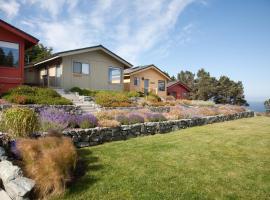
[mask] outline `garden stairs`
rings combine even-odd
[[[55,89],[55,91],[61,95],[63,97],[70,100],[76,106],[80,107],[84,114],[85,113],[94,113],[100,111],[100,106],[93,101],[94,100],[86,101],[86,98],[88,97],[78,95],[78,94],[70,92],[67,92],[63,89]]]

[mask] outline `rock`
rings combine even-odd
[[[0,199],[3,200],[12,200],[9,196],[5,191],[0,189]]]
[[[35,184],[36,183],[32,180],[24,177],[17,177],[16,179],[12,180],[6,184],[4,184],[5,188],[6,191],[11,198],[17,200],[26,199],[27,194],[32,190]]]
[[[4,184],[5,184],[14,179],[17,178],[17,177],[22,175],[22,171],[21,170],[18,166],[14,166],[10,161],[5,160],[0,162],[0,180],[1,178]]]

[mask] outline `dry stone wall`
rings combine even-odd
[[[153,135],[158,133],[162,134],[191,127],[198,126],[220,122],[228,121],[243,118],[254,117],[254,111],[248,111],[229,115],[221,115],[205,117],[188,119],[175,120],[159,122],[147,122],[139,124],[127,125],[123,125],[119,127],[113,128],[102,128],[98,127],[89,129],[81,129],[67,130],[63,132],[64,135],[72,138],[73,141],[77,147],[82,147],[93,146],[101,144],[107,142],[123,140],[140,136]]]

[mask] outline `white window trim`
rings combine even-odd
[[[116,69],[120,70],[120,82],[118,83],[112,83],[112,81],[110,79],[110,75],[108,72],[108,80],[109,84],[117,85],[118,84],[122,84],[123,82],[123,71],[121,67],[117,67],[109,66],[108,71],[109,73],[110,69]]]

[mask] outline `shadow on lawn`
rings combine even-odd
[[[78,194],[84,191],[85,190],[89,190],[89,187],[99,180],[91,174],[93,173],[91,172],[99,170],[103,168],[103,166],[98,163],[98,157],[93,155],[92,151],[88,148],[84,148],[86,149],[82,149],[78,150],[79,158],[73,180],[72,181],[68,186],[69,189],[67,195],[73,195]]]

